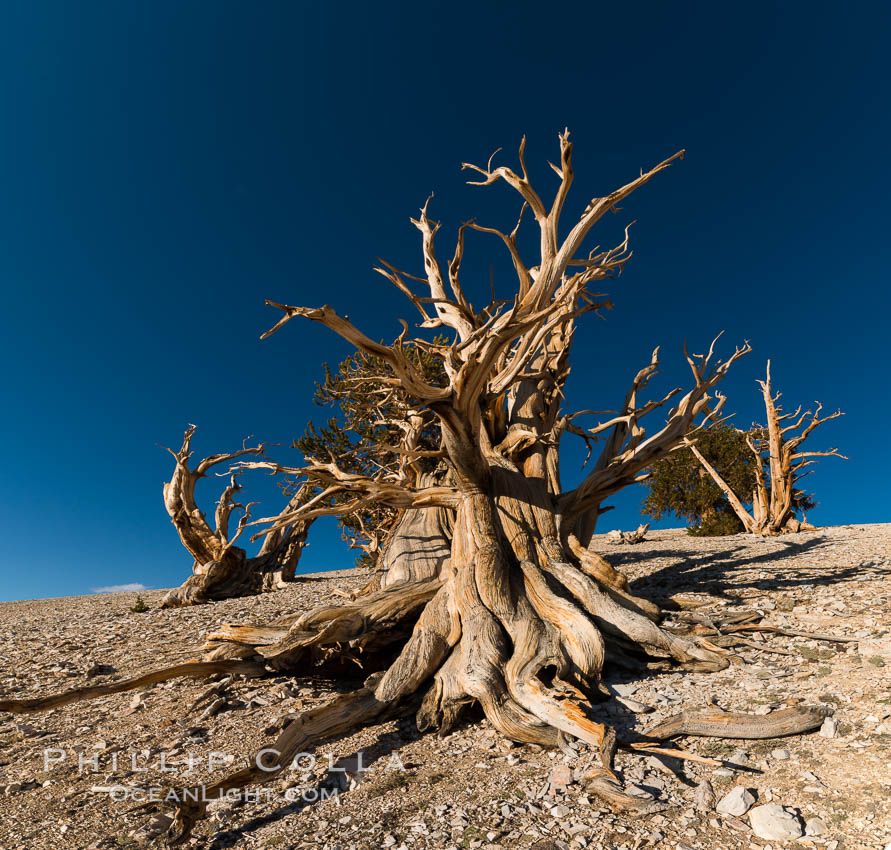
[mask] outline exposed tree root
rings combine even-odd
[[[768,624],[749,624],[736,627],[732,627],[725,629],[726,632],[747,631],[767,632],[780,635],[800,637],[813,640],[820,640],[829,642],[844,643],[854,643],[858,642],[858,638],[846,637],[786,629]]]
[[[407,712],[406,705],[426,691],[416,715],[419,728],[446,732],[455,726],[468,703],[478,702],[495,728],[513,740],[556,747],[564,735],[586,742],[600,754],[601,764],[588,773],[588,788],[615,809],[640,813],[659,811],[664,805],[626,794],[612,770],[615,733],[591,717],[591,697],[600,697],[599,677],[605,658],[604,634],[618,636],[645,652],[700,669],[722,669],[727,659],[684,637],[663,631],[625,595],[614,596],[578,568],[562,561],[548,561],[544,570],[530,559],[521,559],[519,572],[511,566],[493,533],[492,503],[482,496],[458,514],[461,536],[470,548],[453,554],[468,559],[462,570],[447,570],[446,578],[392,586],[340,608],[321,608],[273,628],[228,626],[210,637],[215,641],[250,643],[252,650],[288,669],[298,669],[314,652],[331,657],[348,652],[347,644],[361,645],[397,622],[404,626],[416,611],[414,628],[397,659],[375,680],[374,692],[338,699],[304,716],[299,729],[289,727],[272,748],[287,753],[318,744],[325,736],[379,720],[382,712]],[[253,766],[237,772],[207,789],[208,796],[268,778],[272,773]],[[181,842],[202,813],[201,802],[189,802],[178,809],[169,838]],[[516,541],[518,548],[531,552],[534,546]]]
[[[189,677],[201,678],[221,673],[228,673],[252,676],[262,675],[265,671],[264,665],[253,662],[238,660],[217,660],[213,661],[190,662],[161,669],[138,676],[104,685],[74,689],[50,696],[16,700],[0,700],[0,710],[18,714],[42,712],[68,704],[126,691],[176,678]]]
[[[299,616],[287,617],[270,626],[225,624],[221,629],[208,635],[205,647],[207,658],[257,657],[276,669],[299,671],[303,673],[330,672],[348,668],[371,669],[392,658],[394,648],[405,642],[424,607],[442,586],[442,581],[435,579],[391,586],[343,606],[322,606]]]
[[[592,767],[585,773],[583,781],[586,788],[604,802],[614,811],[620,813],[632,813],[640,815],[651,814],[665,810],[668,806],[655,800],[636,797],[625,793],[613,770],[613,764],[617,743],[615,733],[611,728],[605,736],[600,748],[600,764]]]

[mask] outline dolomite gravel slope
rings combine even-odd
[[[858,643],[830,643],[794,637],[769,637],[763,645],[793,653],[788,656],[745,647],[740,663],[718,674],[631,674],[608,667],[605,683],[628,702],[609,700],[595,709],[621,732],[645,728],[681,709],[714,703],[726,709],[766,712],[793,698],[834,710],[835,737],[814,734],[773,741],[721,741],[687,738],[677,743],[725,762],[724,768],[618,753],[617,764],[625,783],[665,801],[668,809],[645,818],[615,816],[586,794],[574,776],[591,755],[582,744],[576,757],[506,743],[477,715],[445,739],[418,735],[411,721],[389,722],[324,746],[257,800],[214,801],[212,816],[197,829],[191,846],[198,848],[540,848],[730,850],[793,846],[880,850],[891,842],[891,524],[826,528],[780,539],[758,540],[742,536],[696,540],[677,530],[651,532],[644,544],[611,545],[599,534],[594,547],[630,574],[635,592],[655,599],[681,593],[708,603],[697,612],[758,606],[776,626],[857,638]],[[0,715],[0,850],[138,846],[132,834],[148,817],[133,799],[119,802],[98,787],[123,786],[131,796],[153,786],[181,788],[219,777],[225,766],[207,763],[212,751],[240,766],[251,753],[272,741],[272,729],[282,717],[328,700],[335,685],[295,677],[236,680],[228,690],[226,709],[210,719],[189,708],[212,682],[181,680],[30,716]],[[222,622],[264,621],[332,599],[332,587],[351,590],[364,584],[367,575],[348,571],[314,575],[278,593],[173,611],[157,610],[163,591],[145,592],[148,613],[130,613],[135,594],[75,597],[0,604],[0,694],[17,698],[107,681],[197,657],[204,635]],[[794,809],[813,834],[787,844],[756,838],[745,814],[735,818],[697,809],[695,788],[709,778],[718,801],[737,784],[749,789],[759,805],[775,803]],[[341,758],[352,772],[328,771]],[[96,760],[78,768],[78,751]],[[44,751],[61,762],[44,765]],[[363,769],[352,782],[360,752]]]

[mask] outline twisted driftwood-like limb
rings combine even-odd
[[[409,636],[421,612],[443,584],[436,578],[425,581],[394,585],[343,606],[324,605],[296,617],[288,617],[267,626],[225,624],[218,630],[208,635],[204,648],[208,658],[255,657],[277,669],[328,672],[374,668],[391,656],[393,647],[401,645]]]
[[[161,669],[134,677],[104,685],[74,689],[54,695],[16,700],[0,700],[0,710],[18,714],[42,712],[68,704],[97,698],[102,696],[124,692],[176,678],[188,677],[201,678],[221,673],[226,673],[250,676],[260,676],[266,671],[262,664],[250,661],[221,659],[212,661],[189,662]]]
[[[616,544],[623,544],[634,545],[643,541],[649,528],[649,522],[638,526],[635,531],[625,532],[619,530],[611,531],[607,536],[607,541]]]
[[[664,739],[685,735],[738,739],[766,739],[796,735],[812,731],[820,727],[828,713],[825,708],[817,706],[802,706],[783,709],[764,715],[760,715],[714,710],[703,712],[685,711],[666,720],[643,733],[649,738]]]
[[[593,793],[607,804],[615,812],[642,815],[653,814],[668,808],[667,803],[635,797],[625,793],[613,770],[613,762],[618,743],[614,730],[609,729],[600,747],[600,764],[595,764],[586,771],[582,780],[587,790]]]

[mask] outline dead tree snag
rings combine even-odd
[[[167,449],[175,459],[174,475],[163,487],[164,505],[183,544],[194,559],[193,573],[183,585],[170,591],[163,600],[162,607],[174,607],[204,603],[214,600],[254,594],[273,589],[294,578],[295,570],[305,543],[310,523],[302,520],[286,524],[265,537],[256,557],[248,557],[245,550],[235,545],[251,518],[251,510],[256,503],[241,503],[235,500],[241,488],[239,479],[245,470],[230,465],[238,459],[247,456],[263,456],[264,444],[250,448],[246,446],[233,453],[212,455],[190,466],[192,457],[191,442],[197,427],[189,425],[180,450]],[[224,475],[228,481],[217,504],[213,528],[198,507],[195,498],[196,483],[225,464],[229,465]],[[289,500],[285,511],[292,511],[301,503],[305,489],[300,487]],[[234,530],[229,526],[236,511],[240,516]]]

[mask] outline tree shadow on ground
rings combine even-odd
[[[352,764],[351,773],[360,765],[358,776],[361,782],[363,772],[371,768],[374,763],[386,759],[420,735],[415,728],[410,731],[387,731],[381,733],[373,744],[335,760],[333,769],[321,781],[298,783],[294,790],[296,798],[260,816],[252,817],[236,827],[216,833],[206,846],[208,850],[218,850],[235,846],[251,834],[264,827],[311,809],[317,803],[331,798],[347,791],[342,775],[347,776],[338,765]],[[385,779],[378,781],[386,782],[391,770],[402,777],[410,776],[417,765],[399,762],[395,766],[388,763],[383,766]],[[306,827],[305,821],[300,823],[299,829]],[[327,760],[323,762],[321,755],[318,762],[328,764]]]
[[[887,577],[891,571],[889,565],[878,563],[834,567],[831,562],[798,561],[800,555],[817,553],[830,544],[825,536],[815,536],[802,541],[791,540],[771,541],[780,543],[781,548],[753,554],[750,546],[732,546],[716,552],[689,554],[670,549],[623,553],[608,556],[612,563],[619,568],[643,564],[652,559],[679,559],[650,574],[631,580],[633,593],[651,598],[672,593],[697,591],[731,599],[739,590],[750,588],[766,591],[790,590],[803,586],[827,586],[855,578],[861,580],[871,577]],[[757,568],[768,565],[772,568],[769,575]]]

